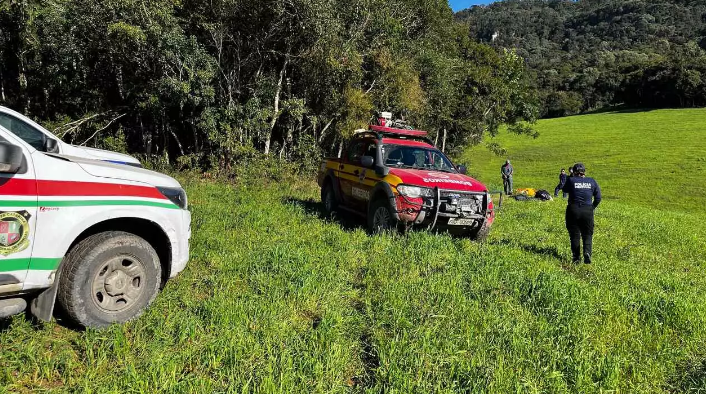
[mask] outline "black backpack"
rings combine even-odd
[[[548,201],[552,199],[551,195],[545,190],[537,190],[535,194],[535,198],[539,199],[543,201]]]

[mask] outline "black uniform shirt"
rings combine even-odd
[[[568,204],[574,204],[582,206],[593,205],[594,208],[600,204],[602,197],[600,187],[594,179],[589,177],[570,177],[562,188],[563,191],[569,194]]]
[[[564,186],[568,178],[567,174],[560,173],[559,178],[560,185]]]
[[[506,176],[512,176],[514,171],[514,169],[512,165],[510,164],[504,164],[501,168],[501,173]]]

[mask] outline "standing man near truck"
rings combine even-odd
[[[509,158],[501,168],[501,173],[503,181],[504,191],[506,195],[511,195],[513,190],[513,179],[514,169],[510,162]]]
[[[583,163],[577,163],[573,168],[574,176],[569,178],[566,182],[562,190],[569,195],[568,203],[565,216],[566,226],[570,237],[572,256],[572,262],[576,264],[580,263],[581,252],[580,254],[581,241],[583,241],[583,256],[585,264],[591,264],[592,260],[592,238],[594,230],[594,211],[600,203],[602,198],[600,187],[594,179],[586,176],[586,169]]]

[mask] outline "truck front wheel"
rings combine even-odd
[[[130,233],[115,231],[110,231],[93,235],[78,243],[68,254],[64,260],[58,291],[58,301],[71,319],[86,327],[102,328],[114,323],[123,323],[138,317],[155,298],[159,290],[161,279],[161,267],[159,258],[153,247],[145,240]]]
[[[472,240],[480,242],[485,242],[487,239],[490,232],[490,226],[486,223],[488,222],[484,222],[479,228],[472,230],[469,234],[469,238]]]
[[[371,205],[368,215],[368,225],[369,231],[373,234],[378,234],[390,230],[397,230],[398,226],[398,221],[394,216],[390,208],[390,205],[386,199],[376,199]]]

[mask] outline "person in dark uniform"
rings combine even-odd
[[[558,197],[559,191],[562,190],[568,178],[566,171],[564,168],[562,168],[559,177],[559,183],[556,187],[554,193],[554,197]],[[564,199],[567,195],[567,193],[563,192]]]
[[[600,203],[602,198],[600,188],[598,184],[594,179],[585,176],[586,169],[583,163],[577,163],[573,168],[574,176],[568,178],[562,190],[569,195],[565,218],[566,222],[566,227],[569,233],[571,243],[572,259],[573,263],[580,263],[580,259],[581,255],[580,251],[581,241],[583,241],[583,256],[585,264],[591,264],[592,252],[592,239],[594,228],[594,210]]]
[[[501,168],[501,173],[503,181],[504,191],[506,195],[511,195],[513,191],[513,177],[514,169],[510,162],[509,158]]]

